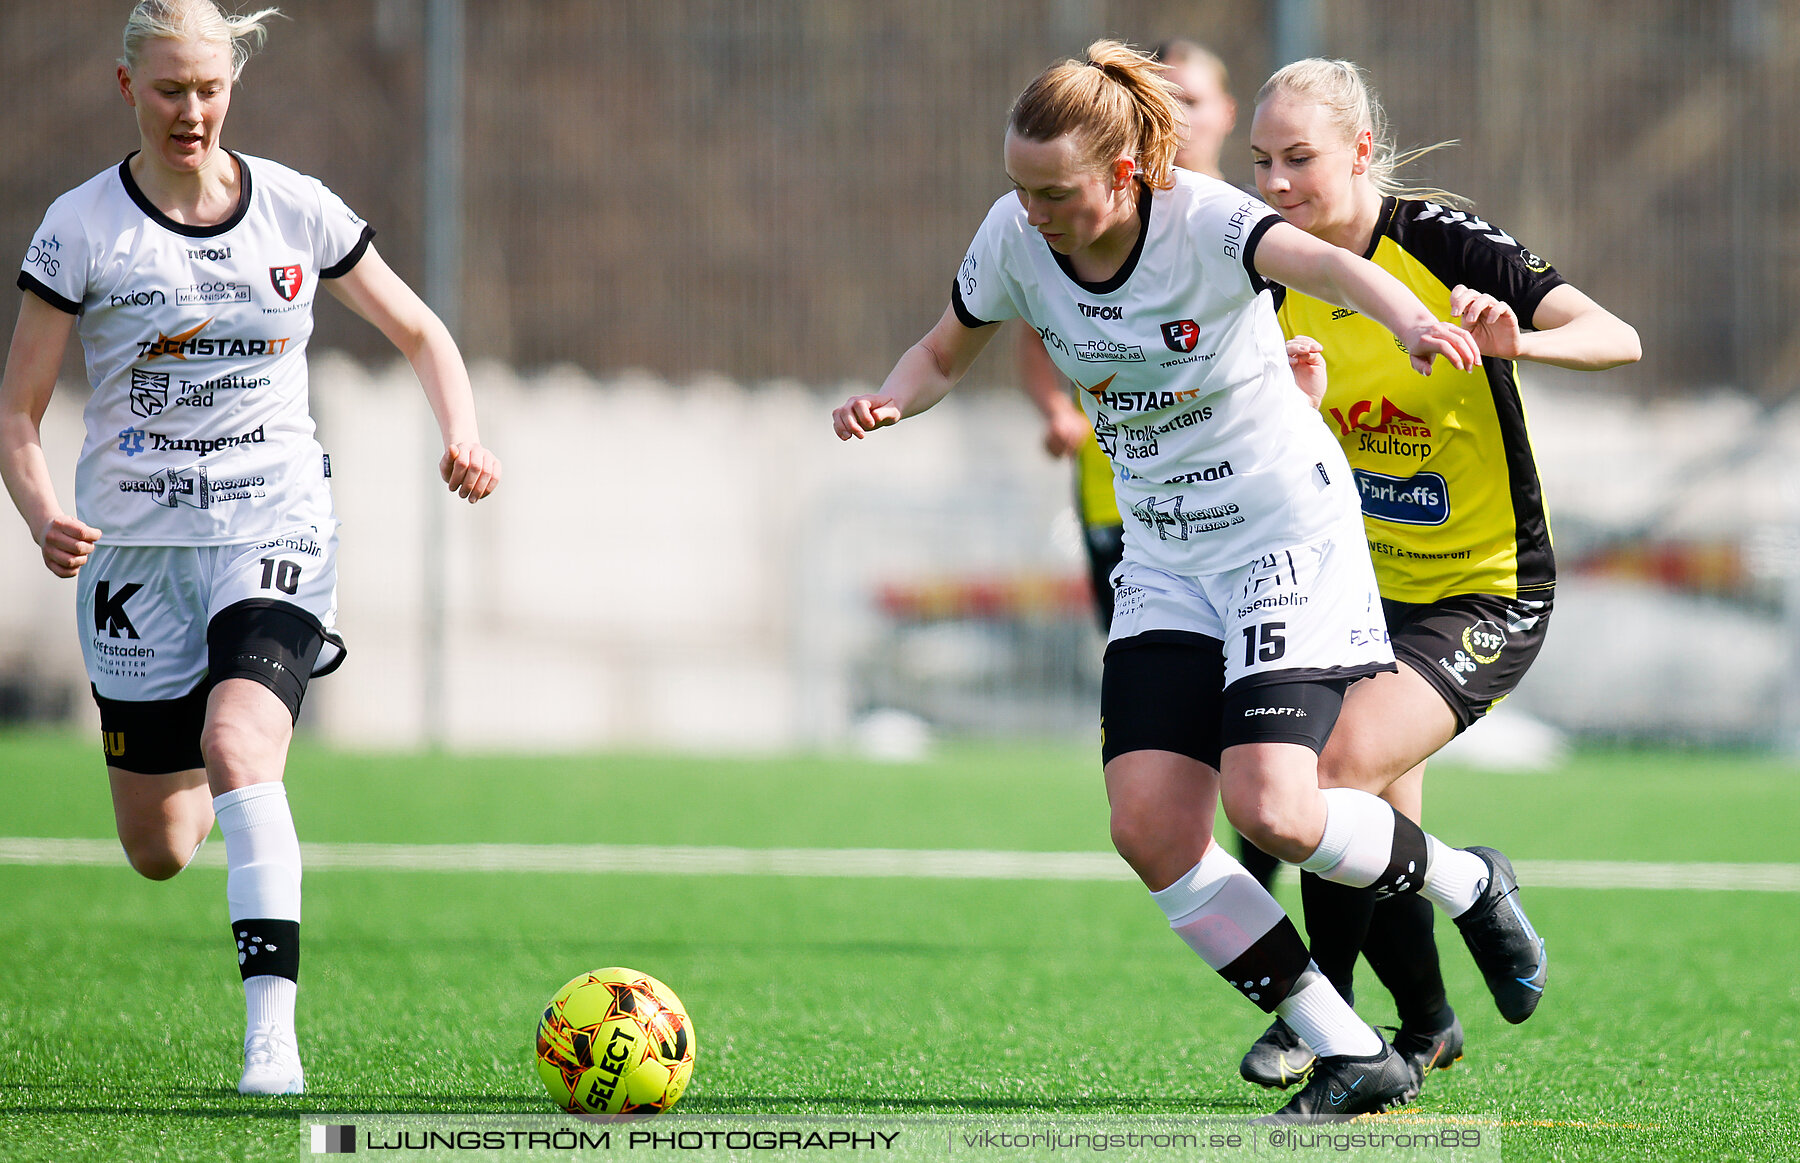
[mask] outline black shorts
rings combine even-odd
[[[1184,755],[1218,770],[1223,750],[1240,744],[1278,742],[1298,744],[1321,752],[1337,717],[1351,678],[1296,671],[1270,673],[1244,678],[1226,688],[1222,640],[1186,631],[1158,630],[1111,642],[1105,654],[1101,698],[1102,762],[1133,751],[1158,750]]]
[[[1489,594],[1457,594],[1435,602],[1418,604],[1382,599],[1394,656],[1422,675],[1442,695],[1458,719],[1459,732],[1489,712],[1496,703],[1514,691],[1541,649],[1553,605],[1554,587],[1542,587],[1513,598]]]
[[[155,701],[113,700],[93,690],[100,716],[108,766],[141,774],[163,774],[205,767],[201,741],[210,690],[221,681],[234,678],[252,679],[280,698],[296,722],[309,679],[332,672],[345,655],[342,640],[302,607],[256,598],[222,609],[207,626],[209,671],[185,696]],[[326,647],[331,648],[323,667],[317,664]]]

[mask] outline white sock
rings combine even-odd
[[[292,1032],[295,1028],[295,1012],[297,996],[297,984],[288,978],[272,975],[258,975],[244,979],[247,1016],[247,1032],[267,1030],[276,1026]]]
[[[291,922],[296,928],[301,918],[301,855],[284,784],[267,782],[230,791],[214,798],[214,810],[226,845],[228,910],[235,930],[239,922]],[[275,1024],[293,1030],[297,984],[290,976],[252,973],[244,977],[247,1028],[253,1032]],[[297,948],[274,949],[273,954],[261,948],[263,937],[246,940],[247,930],[237,930],[237,952],[241,969],[254,956],[291,963],[297,972]],[[281,944],[298,939],[283,935]]]
[[[1452,918],[1459,916],[1473,906],[1486,888],[1490,873],[1487,863],[1480,856],[1464,850],[1452,848],[1427,834],[1428,866],[1420,894],[1441,908]]]
[[[1316,850],[1298,865],[1332,882],[1365,888],[1376,882],[1389,867],[1394,845],[1395,811],[1387,802],[1366,792],[1350,788],[1328,788],[1321,792],[1327,811],[1324,833]]]
[[[1285,1000],[1274,1011],[1322,1057],[1341,1055],[1364,1057],[1380,1054],[1383,1044],[1379,1035],[1356,1015],[1328,979],[1317,971],[1316,964],[1311,966],[1312,973],[1300,982]]]
[[[1267,1006],[1264,986],[1288,989],[1285,999],[1273,1008],[1320,1054],[1371,1055],[1380,1052],[1381,1040],[1355,1013],[1307,957],[1285,913],[1268,892],[1229,854],[1216,844],[1208,848],[1200,863],[1169,887],[1150,894],[1170,921],[1171,928],[1211,967],[1257,1004]],[[1286,952],[1275,953],[1263,967],[1271,974],[1254,981],[1235,980],[1230,967],[1243,965],[1246,954],[1257,948],[1293,950],[1292,960]],[[1288,945],[1269,939],[1284,935]]]

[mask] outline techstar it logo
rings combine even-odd
[[[166,355],[183,360],[187,357],[182,347],[194,339],[209,326],[213,319],[209,318],[200,324],[186,331],[172,336],[159,332],[157,339],[146,344],[140,344],[144,349],[141,357],[147,360]]]
[[[1091,387],[1082,384],[1083,389],[1098,400],[1102,398],[1118,373],[1115,373],[1099,383]]]
[[[285,352],[290,337],[248,339],[229,337],[200,338],[201,333],[215,320],[210,318],[190,329],[171,336],[160,332],[155,340],[139,341],[140,358],[147,361],[165,356],[184,361],[191,357],[208,358],[237,358],[275,356]]]
[[[1342,435],[1348,436],[1356,432],[1380,433],[1430,438],[1431,432],[1422,419],[1405,412],[1384,396],[1381,401],[1379,419],[1374,423],[1369,423],[1369,414],[1375,410],[1375,402],[1368,400],[1360,401],[1350,407],[1347,413],[1335,408],[1330,409],[1330,414],[1337,423]]]

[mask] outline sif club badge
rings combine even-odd
[[[1195,349],[1199,336],[1199,328],[1195,320],[1185,319],[1160,324],[1161,335],[1166,346],[1173,351],[1185,354],[1190,353]]]
[[[277,266],[269,268],[270,277],[273,288],[284,300],[292,301],[300,291],[302,283],[302,269],[299,264]]]

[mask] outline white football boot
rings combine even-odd
[[[239,1094],[247,1095],[298,1095],[304,1093],[305,1081],[294,1032],[279,1026],[269,1026],[247,1033],[244,1044],[244,1068],[238,1087]]]

